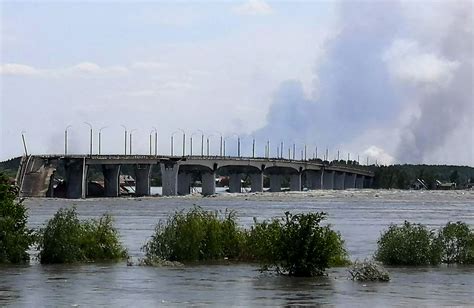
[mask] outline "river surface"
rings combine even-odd
[[[191,265],[173,268],[166,267],[158,268],[135,266],[128,266],[124,263],[111,264],[59,265],[42,266],[36,262],[32,250],[33,260],[29,266],[0,266],[0,306],[115,306],[122,307],[167,306],[263,306],[312,305],[347,307],[362,306],[366,307],[403,306],[474,306],[474,266],[400,267],[390,267],[391,281],[387,283],[376,282],[366,283],[354,282],[348,279],[347,268],[335,268],[327,271],[328,276],[313,278],[292,278],[258,272],[258,266],[250,264]],[[282,215],[286,211],[296,212],[323,211],[328,213],[328,223],[341,232],[352,260],[370,258],[373,254],[379,234],[391,223],[400,223],[406,220],[423,223],[435,229],[450,221],[462,220],[474,227],[474,191],[453,191],[445,192],[349,190],[345,191],[324,191],[293,193],[227,194],[204,198],[196,195],[170,198],[166,197],[70,200],[58,199],[29,199],[25,201],[29,209],[29,226],[40,227],[61,207],[76,207],[81,218],[96,218],[107,212],[113,216],[122,241],[135,263],[142,257],[141,247],[151,235],[157,222],[177,210],[190,208],[196,205],[206,209],[221,210],[232,209],[238,213],[239,223],[243,226],[251,225],[254,217],[260,220]]]

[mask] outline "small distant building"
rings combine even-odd
[[[456,189],[456,183],[446,182],[442,182],[438,180],[436,180],[436,189],[439,190],[452,190]]]
[[[415,180],[410,186],[410,188],[415,190],[428,189],[428,187],[424,181],[425,180],[419,179]]]

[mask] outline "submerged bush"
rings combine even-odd
[[[155,232],[152,237],[142,248],[145,254],[144,264],[149,264],[158,263],[163,260],[185,262],[217,260],[227,258],[232,260],[236,260],[240,258],[245,240],[245,232],[240,229],[237,225],[235,212],[227,210],[223,216],[216,211],[206,211],[199,207],[195,207],[187,212],[182,211],[176,212],[167,219],[164,223],[160,222],[155,228]]]
[[[343,265],[348,263],[346,251],[344,247],[344,243],[339,233],[335,232],[328,226],[320,226],[321,221],[327,217],[325,213],[316,213],[298,214],[294,215],[286,212],[284,218],[276,218],[268,222],[264,221],[259,223],[256,220],[254,225],[249,232],[247,242],[247,248],[255,260],[261,262],[263,270],[274,269],[278,272],[294,276],[313,276],[322,275],[327,267],[338,265]]]
[[[59,263],[89,262],[96,261],[117,260],[126,258],[127,254],[125,250],[120,243],[118,233],[113,226],[111,217],[107,215],[103,215],[99,220],[92,220],[81,222],[78,218],[75,209],[60,209],[48,223],[46,227],[39,232],[39,241],[38,245],[40,262],[44,264]]]
[[[434,233],[426,228],[426,226],[419,224],[415,224],[405,221],[402,226],[390,225],[388,229],[382,234],[378,241],[378,247],[375,255],[375,259],[389,265],[436,265],[440,263],[442,249],[438,242]]]
[[[460,222],[452,223],[454,222],[448,222],[445,227],[441,228],[438,233],[438,238],[439,244],[442,248],[442,254],[441,258],[442,262],[449,264],[455,263],[462,264],[474,264],[474,233],[466,223]]]
[[[352,280],[359,281],[389,281],[390,279],[389,273],[380,265],[372,261],[365,261],[361,262],[357,261],[352,264],[352,265],[349,271]]]
[[[0,174],[0,263],[23,263],[29,261],[29,255],[27,251],[30,245],[33,241],[33,232],[27,228],[27,210],[21,201],[17,201],[18,196],[18,192],[17,188],[9,183],[7,178]]]

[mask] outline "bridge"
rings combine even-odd
[[[17,184],[20,188],[20,195],[24,197],[50,197],[55,196],[53,183],[58,169],[64,170],[64,182],[66,186],[66,197],[71,199],[88,197],[88,171],[91,166],[100,166],[104,177],[104,197],[118,197],[120,193],[120,175],[122,166],[127,165],[133,166],[135,182],[135,195],[140,196],[150,195],[151,169],[155,166],[161,171],[162,187],[162,195],[167,196],[190,194],[193,178],[201,177],[202,195],[211,195],[216,193],[216,175],[229,176],[229,191],[233,193],[242,192],[242,177],[249,177],[252,192],[264,192],[264,177],[268,177],[270,182],[269,192],[281,192],[283,179],[289,179],[289,189],[295,191],[321,189],[344,189],[355,188],[359,189],[372,187],[373,175],[368,169],[356,164],[332,163],[318,159],[312,160],[294,160],[279,158],[267,158],[216,156],[167,156],[145,155],[30,155],[23,156],[17,174]]]

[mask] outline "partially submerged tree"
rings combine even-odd
[[[16,186],[12,185],[4,175],[0,173],[0,263],[24,263],[29,261],[29,255],[27,251],[33,240],[33,232],[27,228],[27,210],[21,200],[18,200],[18,190]]]

